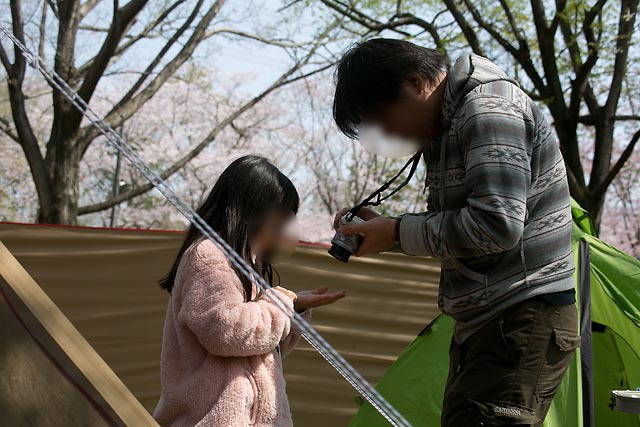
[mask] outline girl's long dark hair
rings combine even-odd
[[[269,212],[274,209],[283,209],[288,212],[297,213],[299,202],[299,196],[292,182],[276,167],[268,160],[262,156],[249,155],[240,158],[231,163],[220,176],[207,198],[196,212],[249,264],[256,268],[252,259],[249,241]],[[191,225],[188,230],[184,242],[170,271],[159,283],[161,288],[171,293],[182,256],[189,247],[204,239],[200,231]],[[236,270],[238,276],[242,283],[247,301],[252,300],[252,285],[250,280]],[[258,274],[271,282],[273,274],[270,264],[264,262]]]

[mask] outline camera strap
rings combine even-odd
[[[368,206],[379,206],[384,201],[393,196],[409,183],[416,171],[423,153],[424,147],[422,147],[414,154],[400,170],[398,173],[367,197],[360,203],[349,210],[346,216],[349,221],[354,216],[355,216],[361,208]],[[383,196],[382,193],[386,191],[405,171],[405,170],[410,167],[409,173],[405,180],[387,195]]]

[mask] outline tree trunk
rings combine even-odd
[[[46,210],[41,207],[38,222],[43,223],[73,225],[77,224],[77,216],[79,193],[79,173],[81,156],[79,150],[75,148],[73,144],[68,141],[61,141],[55,144],[56,148],[55,162],[48,166],[52,174],[51,181],[52,201],[50,206]],[[42,214],[47,211],[47,215]]]
[[[9,79],[8,87],[12,114],[19,141],[30,169],[31,174],[37,194],[40,211],[47,215],[48,208],[51,204],[51,190],[49,186],[49,179],[45,165],[37,139],[32,130],[25,108],[25,98],[21,88],[16,80]]]
[[[597,228],[599,226],[600,214],[604,202],[604,198],[599,201],[595,201],[586,182],[582,166],[582,162],[579,149],[579,145],[577,129],[577,122],[569,119],[567,115],[550,108],[554,121],[554,125],[565,163],[571,196],[585,209],[589,212]]]

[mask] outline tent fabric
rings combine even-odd
[[[410,422],[413,427],[432,427],[440,425],[440,417],[446,379],[448,372],[448,349],[453,332],[454,323],[451,317],[440,315],[432,323],[427,326],[399,357],[388,372],[381,380],[376,388]],[[387,427],[388,423],[367,403],[363,403],[363,407],[351,421],[350,426]]]
[[[588,243],[590,263],[589,267],[591,315],[595,326],[592,335],[595,427],[640,427],[640,416],[609,410],[610,391],[614,389],[634,389],[640,385],[640,261],[599,240],[596,235],[594,227],[586,212],[574,202],[572,207],[574,223],[572,236],[575,256],[579,257],[581,241]],[[453,321],[445,316],[439,316],[427,330],[413,341],[379,382],[377,388],[415,427],[438,425],[441,412],[441,403],[448,370],[447,350],[452,333]],[[547,427],[583,426],[581,352],[579,348],[543,425]],[[374,427],[387,425],[371,406],[366,402],[349,425],[353,427]]]
[[[162,331],[168,295],[157,287],[157,280],[167,272],[182,241],[183,234],[178,232],[158,232],[8,224],[0,224],[0,239],[106,363],[148,411],[153,411],[159,396],[159,365]],[[277,267],[282,285],[298,291],[325,285],[335,289],[346,289],[348,297],[336,304],[316,310],[312,322],[315,328],[374,385],[407,345],[438,314],[437,301],[439,266],[437,261],[390,254],[350,260],[348,264],[342,264],[328,255],[326,247],[302,245],[289,262]],[[355,400],[357,393],[307,343],[302,343],[285,361],[285,374],[295,425],[309,427],[347,424],[359,408]],[[48,370],[35,352],[29,363]],[[18,338],[1,341],[11,349],[21,345]],[[0,327],[5,337],[8,326],[3,322]],[[0,388],[0,402],[7,398]],[[24,386],[34,383],[31,379]]]
[[[595,326],[592,333],[595,414],[596,426],[640,427],[640,416],[610,410],[609,405],[610,391],[616,389],[635,389],[640,386],[640,260],[633,257],[598,239],[593,226],[586,213],[577,203],[573,202],[572,210],[574,219],[574,227],[573,232],[574,246],[583,241],[589,245],[591,292],[591,315]]]
[[[0,425],[34,425],[97,426],[108,425],[125,426],[129,425],[146,426],[157,425],[145,409],[53,303],[4,246],[0,244],[0,329]]]

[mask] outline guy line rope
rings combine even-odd
[[[263,293],[270,287],[263,278],[252,274],[252,268],[196,213],[192,207],[179,197],[169,184],[136,153],[119,134],[100,117],[62,78],[2,25],[0,25],[0,31],[19,49],[29,65],[39,72],[88,119],[90,123],[98,129],[112,146],[116,149],[140,172],[206,237],[217,246],[235,267],[248,279],[256,281],[258,286]],[[410,423],[376,390],[307,322],[295,311],[291,319],[292,323],[300,329],[305,340],[359,393],[388,421],[395,427],[411,427]],[[288,314],[287,306],[277,292],[271,293],[264,294],[281,310]]]

